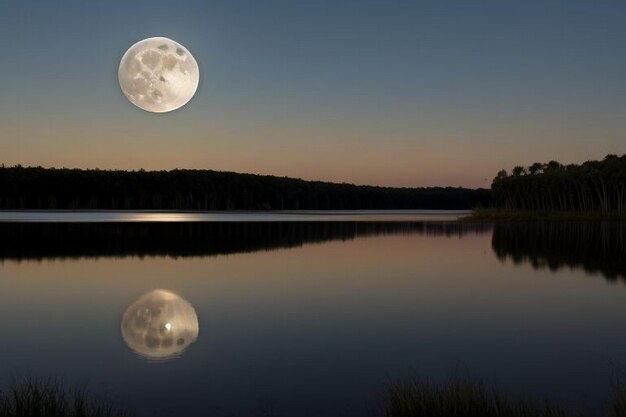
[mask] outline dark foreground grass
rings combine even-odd
[[[582,417],[586,414],[574,413],[564,408],[530,400],[513,400],[499,392],[495,387],[467,379],[452,379],[446,383],[437,385],[431,383],[408,381],[391,384],[386,391],[383,412],[383,417],[562,417]],[[592,416],[615,417],[626,417],[626,386],[619,383],[613,394],[611,402],[606,409],[595,412]]]
[[[382,417],[574,417],[583,416],[560,407],[528,400],[513,400],[497,391],[494,387],[468,379],[453,379],[443,384],[435,384],[424,382],[408,381],[391,384],[387,388],[382,411]],[[115,402],[95,399],[84,389],[67,388],[59,379],[50,379],[42,382],[32,378],[15,381],[9,388],[0,392],[0,417],[126,417],[135,416],[133,411],[116,406]],[[616,417],[626,417],[626,389],[617,389],[607,410],[600,410],[593,416]]]
[[[522,210],[511,210],[496,208],[478,208],[473,210],[469,216],[463,219],[467,221],[496,221],[501,220],[505,221],[512,220],[530,221],[535,220],[564,220],[568,221],[579,220],[626,220],[626,213],[614,212],[603,213],[599,212],[558,212],[544,211]]]
[[[498,393],[495,389],[480,382],[475,382],[467,380],[453,380],[445,384],[438,385],[412,381],[397,383],[388,387],[384,405],[384,417],[530,417],[557,417],[574,416],[561,408],[552,406],[548,404],[541,404],[530,401],[513,401]]]
[[[69,388],[58,379],[52,378],[45,381],[40,381],[33,378],[26,378],[19,380],[15,380],[8,389],[0,391],[0,417],[129,417],[134,415],[132,411],[119,408],[111,401],[93,398],[84,388]]]
[[[615,395],[613,396],[613,400],[611,405],[607,413],[608,417],[626,417],[626,390],[622,388],[622,389],[616,391]]]

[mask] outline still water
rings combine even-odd
[[[327,210],[321,211],[317,210],[279,211],[220,211],[208,212],[189,211],[185,212],[175,211],[131,211],[127,210],[91,211],[36,210],[26,211],[9,211],[1,210],[0,215],[0,222],[79,222],[92,223],[115,222],[301,222],[305,221],[310,222],[356,221],[363,222],[380,221],[384,222],[403,221],[445,221],[456,220],[467,215],[471,212],[463,210],[360,210],[356,211],[346,210],[337,211]]]
[[[253,222],[0,223],[0,386],[8,383],[12,375],[57,375],[69,382],[87,383],[91,391],[111,397],[135,408],[140,416],[350,416],[377,415],[386,384],[406,377],[441,382],[460,372],[489,381],[510,394],[544,399],[585,412],[605,406],[616,378],[626,369],[626,226],[622,223],[518,223],[476,224],[447,221],[351,221]]]

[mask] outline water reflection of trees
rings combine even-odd
[[[461,236],[468,233],[485,233],[491,231],[491,226],[483,224],[466,224],[455,222],[394,222],[390,223],[368,222],[286,222],[266,223],[0,223],[0,259],[20,260],[27,259],[141,256],[206,256],[296,247],[309,243],[324,242],[336,240],[349,240],[361,237],[394,234],[414,234],[440,236]]]
[[[499,223],[494,226],[492,241],[493,250],[500,260],[510,259],[516,264],[529,263],[536,269],[548,268],[553,271],[564,267],[579,268],[591,273],[600,273],[609,280],[626,279],[626,222],[606,222],[574,222]]]

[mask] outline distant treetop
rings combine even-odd
[[[0,209],[127,209],[172,210],[243,210],[352,209],[468,209],[489,204],[490,190],[453,187],[403,188],[362,186],[296,179],[292,178],[202,170],[177,169],[169,171],[136,171],[26,167],[18,166],[0,168]]]

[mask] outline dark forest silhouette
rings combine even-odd
[[[565,165],[555,161],[544,163],[535,163],[526,168],[518,166],[513,169],[510,175],[504,170],[500,171],[493,181],[492,186],[493,204],[497,207],[513,210],[557,211],[562,212],[574,211],[610,213],[608,212],[626,213],[626,154],[621,156],[609,155],[600,161],[588,161],[579,165],[575,164]]]
[[[205,170],[131,171],[61,169],[34,167],[1,167],[0,172],[0,209],[132,209],[173,210],[226,210],[369,209],[468,209],[481,205],[487,205],[489,200],[489,190],[446,187],[412,188],[398,188],[367,186],[310,181],[290,178]]]
[[[297,247],[310,243],[318,243],[335,240],[349,240],[364,236],[395,234],[419,234],[456,237],[469,233],[488,233],[492,226],[482,223],[435,222],[391,222],[387,223],[369,222],[305,222],[187,223],[142,223],[0,223],[0,260],[56,259],[94,257],[161,256],[177,257],[222,255]]]
[[[510,259],[516,264],[529,263],[536,269],[549,269],[555,271],[565,267],[573,269],[580,268],[589,273],[599,273],[609,280],[621,279],[626,281],[626,222],[608,221],[566,222],[499,222],[494,225],[492,240],[492,248],[500,260]]]

